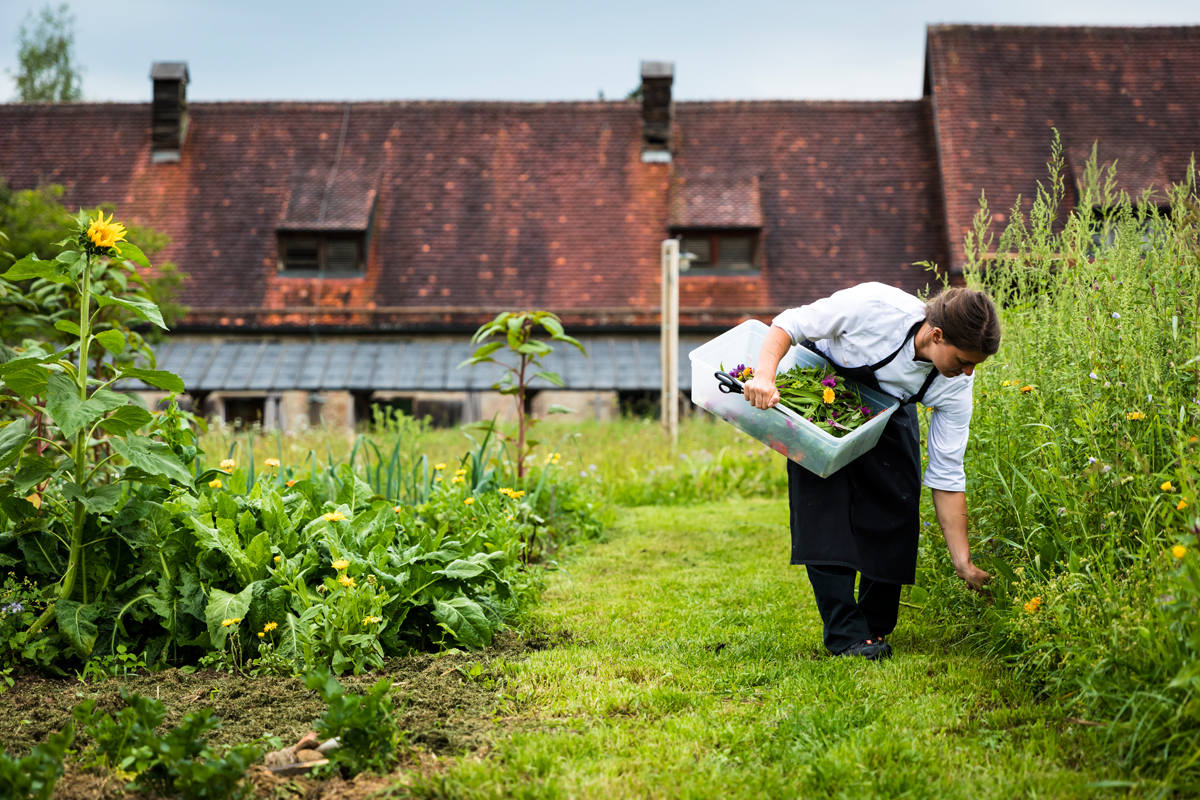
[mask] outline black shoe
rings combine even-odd
[[[851,646],[844,651],[834,655],[841,656],[860,656],[872,661],[887,658],[892,655],[892,650],[889,644],[881,637],[874,637],[857,643]]]

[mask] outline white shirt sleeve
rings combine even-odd
[[[958,391],[955,396],[938,400],[930,419],[927,448],[928,462],[923,481],[927,487],[939,490],[961,492],[967,490],[963,463],[969,436],[969,428],[972,411],[972,380],[968,380],[963,390]]]

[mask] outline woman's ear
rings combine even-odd
[[[932,344],[941,345],[944,340],[944,335],[942,329],[939,327],[933,327],[930,332],[930,340]]]

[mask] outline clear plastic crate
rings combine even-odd
[[[895,398],[856,384],[864,403],[880,413],[848,435],[840,438],[831,435],[799,415],[781,406],[766,410],[756,409],[741,394],[720,392],[715,374],[724,366],[727,371],[741,363],[757,368],[758,356],[769,327],[756,319],[739,325],[691,352],[692,376],[691,398],[694,403],[730,423],[745,433],[821,477],[827,477],[872,448],[877,442],[888,420],[900,404]],[[777,371],[783,372],[795,366],[826,366],[827,362],[820,356],[801,346],[793,346],[781,361]]]

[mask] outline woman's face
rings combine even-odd
[[[989,356],[983,353],[975,351],[963,350],[949,343],[945,338],[940,328],[934,328],[932,332],[929,351],[930,360],[938,370],[940,374],[948,378],[952,378],[962,374],[972,375],[975,367],[987,360]]]

